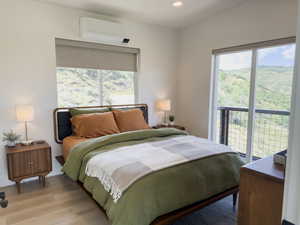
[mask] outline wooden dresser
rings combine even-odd
[[[20,182],[24,179],[32,177],[39,176],[39,180],[45,187],[45,176],[52,171],[51,148],[47,142],[39,144],[35,144],[27,146],[18,145],[13,148],[6,148],[7,158],[8,172],[8,176],[11,181],[15,181],[17,186],[18,194],[21,191],[20,186]]]
[[[273,157],[267,157],[269,158],[260,159],[241,168],[240,183],[239,209],[238,212],[238,225],[281,225],[283,197],[284,183],[284,170],[282,166],[273,163]]]

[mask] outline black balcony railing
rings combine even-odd
[[[265,157],[287,148],[288,138],[288,126],[290,113],[286,111],[268,110],[256,109],[255,122],[253,144],[253,155],[257,157]],[[248,108],[226,107],[219,107],[218,110],[219,115],[218,130],[219,142],[223,144],[229,145],[236,150],[242,153],[246,153],[247,139],[248,113]]]

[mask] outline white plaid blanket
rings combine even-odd
[[[206,139],[199,138],[194,136],[179,136],[166,140],[146,143],[123,147],[98,154],[91,158],[87,164],[86,169],[86,175],[92,177],[97,177],[103,185],[106,191],[110,193],[114,201],[117,202],[121,197],[123,192],[127,190],[134,182],[149,174],[159,170],[207,157],[215,155],[222,154],[233,151],[227,146],[216,144]]]

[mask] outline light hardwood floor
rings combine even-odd
[[[0,188],[0,191],[5,191],[9,202],[8,208],[4,209],[0,209],[0,225],[88,225],[110,225],[105,215],[91,198],[80,187],[63,175],[47,178],[46,188],[42,188],[37,181],[33,181],[22,184],[22,193],[18,195],[15,186]],[[230,197],[222,200],[178,221],[173,225],[235,225],[235,212],[232,207],[232,202]]]

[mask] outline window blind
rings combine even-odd
[[[256,48],[262,48],[278,46],[288,44],[295,43],[296,39],[296,37],[287,37],[289,38],[284,38],[266,41],[259,42],[255,43],[237,46],[219,49],[214,49],[212,52],[212,54],[216,55],[221,54],[234,52],[250,50]]]
[[[55,38],[56,50],[56,59],[57,67],[85,68],[107,70],[132,71],[137,71],[138,55],[140,51],[138,48],[133,48],[102,44],[86,42],[61,39]]]

